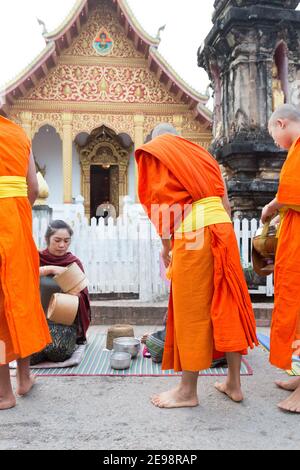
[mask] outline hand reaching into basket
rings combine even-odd
[[[264,225],[267,221],[278,213],[278,211],[284,207],[283,205],[278,203],[276,197],[272,202],[265,206],[262,212],[261,220]]]

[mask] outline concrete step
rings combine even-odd
[[[272,303],[253,303],[253,306],[258,327],[270,327],[271,325],[273,309],[274,309],[274,304]]]
[[[91,301],[92,311],[92,325],[99,325],[129,324],[133,325],[161,325],[168,309],[168,302],[144,303],[137,300],[120,300],[118,301]]]
[[[162,325],[168,308],[168,302],[144,303],[137,300],[120,300],[116,301],[91,301],[92,313],[92,325],[102,325],[127,324],[143,326],[144,325]],[[271,323],[271,319],[273,308],[273,304],[269,303],[254,303],[253,305],[258,327],[269,327]]]

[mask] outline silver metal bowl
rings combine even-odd
[[[119,337],[121,338],[116,338],[113,343],[115,352],[122,352],[129,353],[133,359],[137,357],[139,353],[141,348],[141,344],[139,340],[135,338],[129,337]]]
[[[129,353],[123,352],[112,352],[110,360],[111,368],[117,370],[125,370],[130,368],[131,362],[131,356]]]

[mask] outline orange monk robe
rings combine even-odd
[[[243,275],[237,243],[232,224],[228,223],[209,226],[203,230],[203,245],[197,250],[188,250],[186,242],[190,243],[190,234],[186,234],[182,239],[173,238],[172,269],[172,285],[169,306],[167,333],[163,365],[164,370],[173,369],[177,370],[198,371],[210,367],[214,348],[221,352],[239,352],[246,354],[248,347],[252,348],[257,344],[255,319],[246,283]],[[208,197],[223,197],[225,193],[224,184],[218,164],[206,150],[177,136],[164,135],[145,145],[136,151],[136,157],[139,173],[139,198],[161,237],[166,238],[173,235],[179,223],[176,216],[171,222],[170,227],[166,226],[166,219],[153,217],[152,205],[165,204],[170,207],[176,204],[182,207],[182,218],[184,206]]]
[[[296,209],[300,208],[300,137],[292,146],[281,172],[280,181],[277,199],[280,204],[284,204],[287,210],[281,226],[276,257],[275,268],[275,301],[272,324],[271,339],[271,348],[270,361],[275,366],[284,369],[291,369],[292,357],[293,353],[299,353],[296,342],[300,340],[300,327],[299,323],[300,315],[300,213]],[[291,209],[287,209],[290,206],[295,206],[295,210]]]
[[[0,358],[1,364],[6,364],[18,358],[25,358],[45,348],[51,341],[47,323],[40,301],[39,284],[39,256],[32,235],[32,211],[28,198],[10,198],[0,199],[0,336],[0,340],[2,355],[5,348],[5,357]],[[30,153],[30,143],[25,133],[19,126],[0,116],[0,176],[10,176],[27,177]]]

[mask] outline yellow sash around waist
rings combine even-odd
[[[179,228],[175,233],[189,233],[207,227],[211,225],[227,223],[232,223],[230,218],[223,205],[221,197],[209,197],[211,198],[206,198],[193,203],[191,212],[187,216]]]
[[[28,197],[28,190],[27,181],[25,177],[5,176],[0,176],[0,199],[9,198]]]
[[[285,206],[279,211],[280,217],[280,224],[277,231],[276,237],[279,238],[283,224],[284,220],[286,215],[289,210],[292,210],[296,212],[300,213],[300,206]]]

